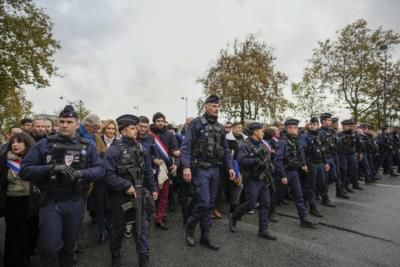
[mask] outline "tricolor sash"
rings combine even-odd
[[[21,160],[7,160],[7,167],[11,170],[16,174],[18,174],[20,171]]]
[[[150,130],[149,129],[149,133],[154,137],[156,145],[156,147],[158,151],[162,157],[164,161],[170,163],[170,158],[168,150],[162,140],[155,134]]]

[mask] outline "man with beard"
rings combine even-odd
[[[39,118],[37,118],[33,120],[32,124],[31,135],[35,141],[36,142],[37,142],[46,137],[47,133],[46,130],[46,126],[45,119]]]
[[[156,143],[156,147],[160,156],[162,160],[158,160],[156,164],[159,168],[165,164],[168,171],[168,175],[176,175],[177,167],[179,164],[180,151],[178,146],[176,137],[170,132],[168,130],[166,126],[166,120],[165,115],[160,112],[158,112],[153,115],[153,125],[150,126],[150,133],[154,138]],[[168,178],[163,181],[158,181],[158,202],[156,214],[155,218],[157,227],[162,230],[169,230],[164,220],[165,212],[168,202],[169,191],[170,185],[170,179]]]

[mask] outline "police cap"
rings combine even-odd
[[[214,104],[219,104],[220,102],[220,100],[218,96],[216,95],[211,95],[205,100],[205,104],[213,103]]]
[[[294,118],[288,117],[287,119],[286,117],[285,124],[284,122],[285,126],[293,125],[296,126],[298,126],[298,125],[300,121]]]
[[[354,119],[349,119],[341,121],[341,124],[344,125],[354,125],[355,124],[353,120]]]
[[[139,121],[139,118],[134,115],[128,114],[120,116],[116,119],[118,126],[118,127],[120,130],[127,127],[131,125],[137,125]]]
[[[79,119],[79,117],[75,110],[74,109],[72,105],[66,105],[62,111],[60,112],[59,117],[62,118],[74,118]]]

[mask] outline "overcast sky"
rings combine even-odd
[[[27,96],[34,104],[34,113],[52,113],[65,104],[59,97],[72,101],[83,100],[91,111],[100,115],[102,119],[113,118],[125,113],[137,113],[133,106],[139,106],[139,114],[150,116],[157,111],[163,111],[169,121],[180,122],[185,118],[185,103],[180,97],[188,97],[188,114],[194,116],[197,112],[195,102],[202,93],[202,86],[195,82],[216,59],[219,51],[236,38],[243,39],[250,33],[257,34],[259,38],[270,44],[275,50],[277,69],[286,73],[292,82],[301,79],[303,69],[318,41],[335,36],[335,32],[359,18],[366,18],[371,29],[383,24],[385,29],[392,29],[400,33],[400,22],[399,17],[400,1],[366,0],[353,1],[349,0],[294,0],[290,1],[278,0],[123,0],[36,0],[38,5],[45,8],[55,24],[55,37],[61,41],[62,49],[57,52],[56,63],[64,77],[53,79],[49,88],[38,90],[28,90]]]

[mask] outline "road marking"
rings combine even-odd
[[[385,187],[400,188],[400,186],[396,185],[390,185],[386,184],[374,183],[373,185]]]

